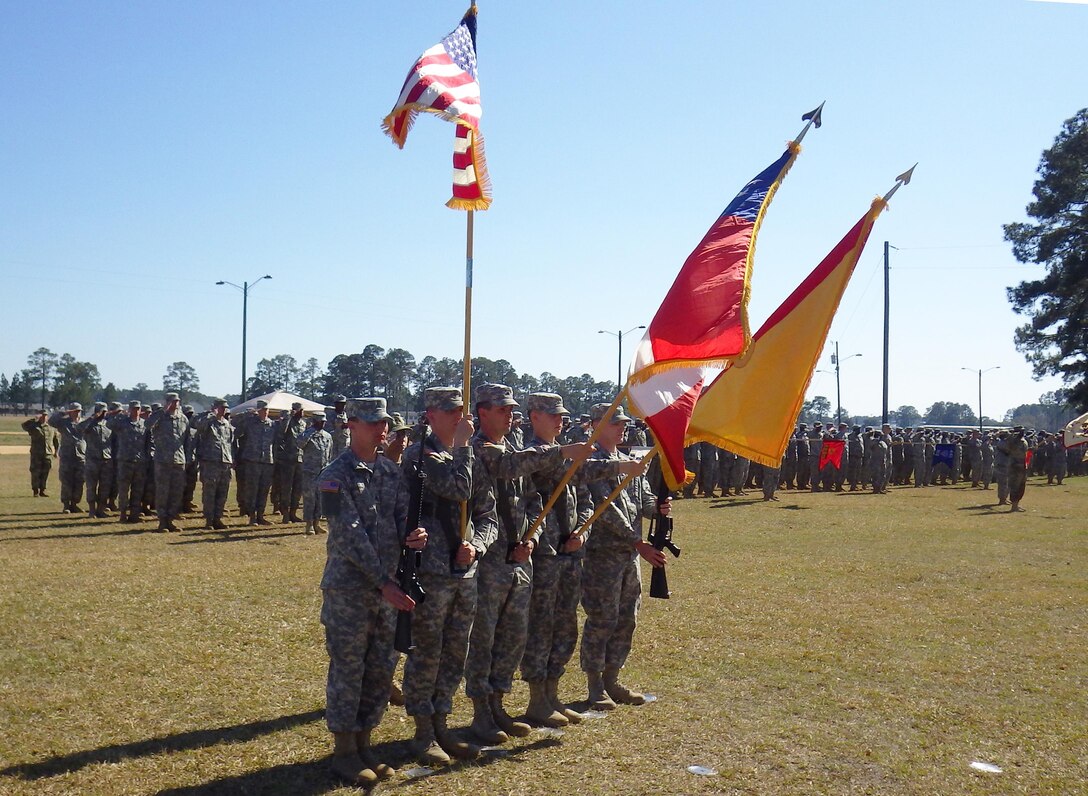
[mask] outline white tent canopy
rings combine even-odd
[[[1065,447],[1072,447],[1076,445],[1088,442],[1088,412],[1070,422],[1064,429],[1063,438]]]
[[[301,403],[304,411],[309,412],[321,412],[326,408],[324,405],[285,391],[276,390],[270,393],[252,398],[230,409],[231,413],[236,414],[251,409],[255,409],[259,400],[267,401],[269,411],[290,412],[292,403],[296,402]]]

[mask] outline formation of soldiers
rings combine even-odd
[[[1067,475],[1085,475],[1084,445],[1066,449],[1060,432],[1027,431],[1020,425],[1010,430],[957,432],[884,426],[881,430],[842,423],[837,427],[816,422],[810,430],[806,423],[797,424],[778,468],[759,465],[707,442],[695,443],[685,450],[686,468],[697,475],[684,489],[684,497],[723,495],[746,495],[749,489],[762,489],[764,501],[777,501],[777,489],[831,492],[870,490],[887,495],[889,485],[924,487],[970,481],[973,488],[989,490],[995,483],[999,505],[1010,505],[1010,511],[1019,511],[1026,475],[1047,475],[1048,484],[1061,484]],[[829,455],[830,450],[838,450],[838,456]]]
[[[644,466],[619,450],[630,419],[620,410],[606,420],[608,404],[594,405],[587,422],[600,428],[597,444],[560,441],[568,414],[559,395],[537,392],[526,397],[529,427],[516,430],[511,388],[489,383],[475,389],[476,427],[467,415],[458,387],[426,389],[426,427],[395,461],[383,454],[392,422],[382,398],[354,398],[343,407],[349,445],[317,478],[329,529],[321,615],[329,658],[326,723],[333,736],[333,770],[345,780],[368,787],[393,775],[392,767],[378,756],[369,739],[393,693],[394,633],[398,611],[410,611],[413,648],[405,660],[402,699],[415,728],[411,747],[421,763],[433,766],[479,756],[482,747],[529,734],[531,726],[558,727],[580,722],[583,716],[559,699],[559,684],[578,644],[578,604],[586,611],[579,663],[585,677],[590,707],[604,711],[645,703],[645,696],[618,679],[631,649],[641,591],[637,558],[662,567],[665,555],[642,539],[642,519],[671,511],[668,499],[658,499],[641,473]],[[469,741],[451,731],[446,721],[462,679],[474,709]],[[416,576],[425,598],[416,602],[396,575],[405,550],[420,553]],[[523,722],[513,718],[504,703],[518,670],[531,691]],[[628,475],[630,483],[591,526],[586,521]],[[419,484],[420,518],[407,518],[411,484]],[[581,463],[574,477],[557,490],[565,472],[573,462]]]

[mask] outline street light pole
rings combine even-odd
[[[617,338],[618,344],[617,369],[617,392],[623,388],[622,369],[622,345],[623,337],[632,332],[638,330],[642,330],[646,328],[644,324],[625,331],[620,331],[614,332],[606,330],[599,330],[598,333],[608,334]]]
[[[249,282],[245,282],[241,285],[225,280],[216,281],[215,285],[229,285],[241,291],[243,296],[242,340],[241,359],[241,388],[240,393],[242,403],[246,401],[246,374],[247,340],[248,293],[251,288],[256,286],[260,281],[273,278],[267,274]]]
[[[979,428],[980,433],[982,433],[983,427],[982,399],[982,375],[985,373],[995,369],[999,369],[1001,366],[994,366],[985,370],[981,369],[977,369],[978,379],[978,400],[979,412],[978,414]],[[963,370],[974,372],[977,370],[973,368],[960,367]]]
[[[841,397],[840,366],[841,360],[839,353],[839,344],[837,340],[835,343],[835,354],[832,355],[832,360],[835,365],[836,388],[837,398],[837,424],[842,424]],[[863,356],[859,353],[849,355],[846,359]]]

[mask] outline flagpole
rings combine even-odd
[[[533,536],[555,504],[561,494],[584,460],[574,460],[557,485],[538,516],[522,536],[522,541],[525,542]],[[626,395],[626,385],[619,392],[608,409],[597,423],[585,444],[592,445],[599,438],[602,428],[609,422]]]
[[[634,478],[636,474],[632,473],[626,475],[602,504],[597,507],[591,516],[587,519],[585,523],[573,532],[572,536],[579,535],[603,514],[606,509],[615,501],[623,490],[625,490]],[[640,461],[647,466],[651,460],[661,452],[660,447],[656,446]]]
[[[462,389],[463,416],[469,416],[471,412],[471,322],[472,297],[474,224],[474,211],[470,209],[467,213],[466,224],[466,272],[465,295],[465,318]],[[468,520],[468,507],[467,502],[461,502],[461,521],[460,528],[462,541],[467,543],[469,539]]]

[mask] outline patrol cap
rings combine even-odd
[[[107,408],[107,404],[103,402],[96,402],[94,405],[94,412],[96,413],[100,411],[105,411]]]
[[[493,383],[479,385],[476,389],[475,394],[476,405],[485,404],[493,407],[512,406],[520,406],[517,401],[513,399],[512,390],[509,386]]]
[[[190,413],[194,412],[194,407],[190,404],[184,404],[182,408],[183,413]]]
[[[213,408],[217,408],[221,407],[226,408],[229,406],[227,401],[222,398],[215,398],[212,403]]]
[[[399,413],[395,412],[391,414],[391,425],[390,432],[394,433],[402,431],[410,430],[411,426],[405,422],[403,416]]]
[[[348,419],[354,418],[366,422],[378,422],[384,420],[393,420],[386,410],[386,399],[378,397],[361,397],[348,400],[345,409]]]
[[[291,409],[294,410],[300,410],[303,408],[301,402],[293,402],[291,405]]]
[[[164,395],[164,402],[179,401],[180,399],[179,394],[176,392],[169,392]]]
[[[119,410],[122,408],[122,404],[118,401],[114,401],[109,403],[108,408],[112,411]]]
[[[156,411],[162,409],[162,405],[156,402],[154,402],[150,404],[150,408],[152,411]]]
[[[610,409],[611,404],[605,403],[599,403],[592,406],[590,412],[590,419],[594,422],[600,421]],[[618,406],[610,421],[612,424],[624,422],[625,424],[633,419],[626,415],[622,407]]]
[[[464,408],[461,389],[456,387],[430,387],[425,390],[424,400],[426,409],[432,409],[445,411]]]
[[[345,395],[341,394],[336,396],[334,403],[345,403],[349,400]]]
[[[883,435],[881,431],[878,430],[873,432],[873,435],[874,439],[878,439],[882,438]]]
[[[822,428],[823,424],[819,421],[816,421],[813,426],[815,428],[819,427]]]
[[[853,432],[860,432],[861,430],[861,426],[859,425],[855,425],[851,428]]]
[[[1024,426],[1020,425],[1018,425],[1013,427],[1012,431],[1017,432],[1023,432],[1024,430]]]
[[[131,409],[135,408],[140,410],[142,407],[142,403],[138,400],[133,400],[128,403],[128,407]]]
[[[309,421],[313,426],[319,423],[323,424],[327,421],[324,413],[320,412],[316,412],[310,411],[307,415]]]
[[[554,415],[569,415],[569,412],[563,404],[562,398],[559,394],[544,392],[538,392],[530,394],[527,398],[527,407],[530,412],[537,411]],[[584,419],[588,419],[588,416],[583,416]]]
[[[807,423],[802,422],[802,423],[797,424],[800,429],[807,429]]]
[[[268,402],[262,399],[256,401],[256,409],[268,409]]]
[[[67,410],[68,411],[82,410],[82,405],[78,402],[72,402],[68,403]]]

